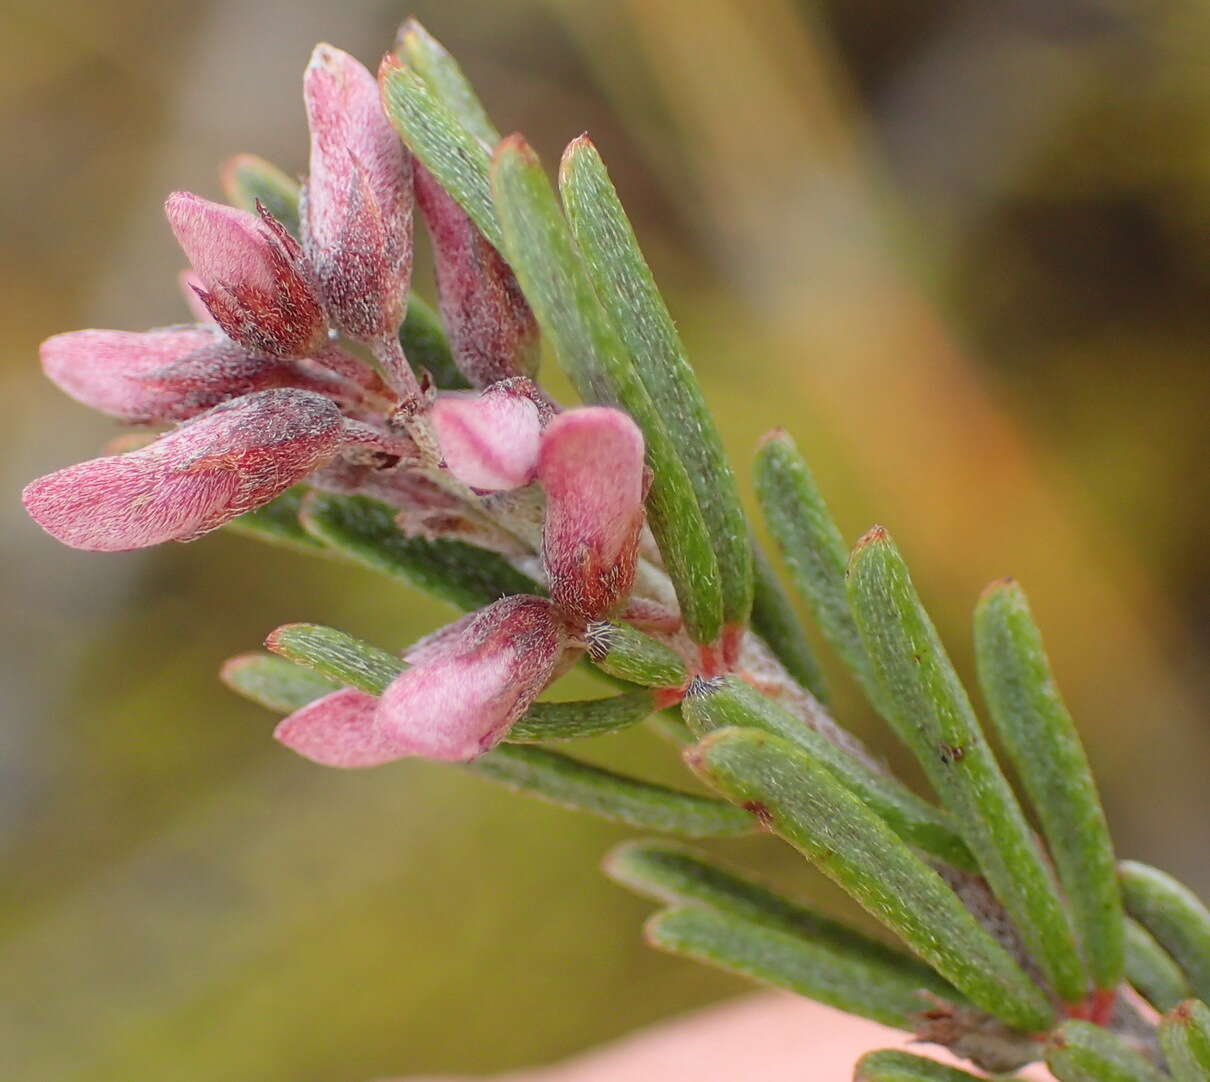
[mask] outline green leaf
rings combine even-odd
[[[616,325],[640,377],[687,472],[712,543],[720,572],[724,621],[730,625],[746,624],[753,603],[753,572],[747,525],[739,498],[736,481],[716,427],[672,319],[600,155],[587,136],[578,137],[566,149],[560,168],[560,190],[571,229],[599,298]]]
[[[1063,1001],[1076,1004],[1087,994],[1087,980],[1069,919],[1041,850],[981,730],[966,693],[913,586],[905,564],[886,531],[877,526],[860,541],[851,558],[848,584],[853,611],[879,685],[888,721],[920,761],[930,781],[957,824],[993,890],[1021,934],[1031,954]]]
[[[504,251],[542,330],[583,400],[625,408],[644,433],[648,462],[654,474],[647,502],[649,522],[661,551],[690,635],[698,642],[714,643],[722,626],[722,595],[718,564],[690,479],[658,410],[643,385],[617,329],[599,301],[566,224],[554,192],[534,152],[519,135],[506,138],[496,150],[491,174],[496,206],[504,236]]]
[[[864,1055],[857,1063],[852,1082],[979,1082],[977,1077],[963,1070],[942,1064],[934,1060],[895,1050],[881,1050]]]
[[[477,137],[464,127],[420,74],[407,66],[387,67],[381,76],[384,110],[403,140],[415,156],[459,205],[493,246],[502,251],[500,227],[494,210],[489,175],[489,150]]]
[[[412,294],[409,298],[405,318],[399,332],[400,344],[409,363],[416,371],[427,370],[438,388],[452,390],[467,389],[469,384],[456,366],[440,319],[435,311],[419,296]]]
[[[1176,1082],[1210,1082],[1210,1008],[1198,1000],[1191,999],[1181,1004],[1163,1019],[1159,1027],[1159,1038],[1166,1062]]]
[[[1130,918],[1125,919],[1125,974],[1128,981],[1151,1005],[1161,1012],[1170,1010],[1192,995],[1192,989],[1186,976],[1170,955],[1160,946],[1147,930]]]
[[[414,18],[408,18],[401,28],[396,52],[398,56],[412,67],[424,80],[457,120],[474,136],[490,146],[498,141],[499,135],[457,62],[435,38]]]
[[[473,772],[558,805],[639,828],[692,837],[736,836],[753,833],[753,823],[746,813],[723,802],[683,792],[624,776],[543,748],[504,744],[466,766]]]
[[[946,814],[915,795],[895,779],[870,769],[823,735],[809,728],[806,723],[735,677],[693,682],[682,704],[682,715],[698,737],[714,730],[731,727],[756,728],[788,740],[825,767],[906,842],[957,867],[972,869],[974,860]]]
[[[240,154],[228,160],[221,173],[222,188],[229,203],[238,208],[255,214],[258,200],[294,237],[301,237],[299,214],[300,186],[296,180],[268,161],[254,154]]]
[[[220,678],[230,689],[250,700],[273,711],[284,714],[290,713],[327,694],[340,688],[342,684],[316,673],[302,669],[292,661],[259,652],[254,652],[235,657],[227,661],[220,671]]]
[[[246,512],[228,523],[224,528],[231,532],[288,548],[313,554],[331,554],[325,544],[318,538],[307,532],[300,521],[301,509],[308,490],[305,486],[295,486],[268,503],[254,510]]]
[[[429,540],[405,537],[395,524],[392,508],[372,499],[315,492],[308,497],[301,518],[308,533],[351,561],[399,580],[465,610],[475,609],[504,596],[519,593],[544,594],[544,589],[495,553],[455,540]]]
[[[1122,978],[1125,961],[1125,926],[1112,842],[1092,773],[1074,724],[1059,693],[1039,632],[1022,589],[1013,580],[1001,580],[987,588],[975,612],[975,640],[978,674],[991,717],[1035,809],[1066,896],[1093,980],[1099,989],[1114,989]]]
[[[633,726],[651,715],[659,707],[651,691],[644,689],[608,698],[584,701],[541,702],[533,704],[508,732],[507,739],[515,743],[534,743],[550,740],[564,740],[609,734]]]
[[[1139,922],[1167,951],[1188,977],[1195,994],[1203,1000],[1210,1000],[1210,911],[1190,890],[1170,876],[1152,867],[1133,861],[1119,863],[1119,879],[1127,912]]]
[[[695,907],[662,910],[649,920],[644,931],[650,945],[779,988],[785,989],[852,1014],[905,1030],[912,1030],[912,1016],[927,1006],[914,982],[867,963],[859,958],[730,913]]]
[[[826,768],[781,738],[753,729],[723,729],[709,735],[686,754],[687,762],[728,799],[751,810],[765,825],[804,854],[978,1007],[1028,1033],[1047,1029],[1054,1015],[1048,1000],[997,942],[983,929],[936,872],[911,850],[886,824]]]
[[[757,451],[755,463],[756,494],[766,522],[788,568],[792,582],[828,642],[847,665],[871,704],[881,713],[880,692],[853,616],[845,587],[845,572],[849,552],[811,473],[788,433],[778,428],[765,436]]]
[[[646,897],[669,906],[705,906],[806,939],[893,975],[955,1003],[964,1002],[964,997],[928,967],[911,956],[864,935],[796,901],[787,898],[712,861],[706,855],[670,842],[643,840],[624,843],[611,851],[604,863],[604,870],[613,880]]]
[[[789,673],[820,702],[826,705],[829,701],[825,679],[787,594],[766,555],[753,539],[754,592],[751,622],[753,630],[762,638]]]
[[[626,624],[601,621],[589,625],[586,635],[588,656],[597,667],[610,676],[645,687],[660,688],[680,688],[689,678],[682,658],[668,647],[650,636]]]
[[[351,686],[376,696],[407,667],[397,655],[371,645],[342,631],[315,624],[295,623],[281,626],[267,638],[265,645],[270,651],[296,664],[337,682],[342,686]]]
[[[1059,1082],[1164,1082],[1165,1076],[1145,1058],[1107,1030],[1083,1021],[1072,1020],[1063,1024],[1049,1038],[1045,1058],[1048,1066]]]

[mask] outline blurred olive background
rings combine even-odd
[[[461,59],[504,130],[524,129],[552,165],[565,142],[587,127],[609,161],[740,464],[763,429],[783,424],[800,440],[851,538],[877,519],[895,532],[958,660],[969,671],[969,610],[983,582],[1012,572],[1028,589],[1097,767],[1122,853],[1162,864],[1210,892],[1210,546],[1210,367],[1210,10],[1196,2],[908,0],[417,0],[413,10]],[[381,0],[4,2],[0,57],[5,163],[0,199],[3,426],[4,711],[0,731],[0,1074],[46,1082],[154,1079],[349,1082],[375,1075],[501,1069],[555,1058],[742,986],[644,949],[637,931],[646,908],[597,876],[599,855],[627,832],[512,796],[451,769],[416,762],[350,775],[309,766],[272,743],[271,717],[223,691],[215,669],[285,620],[321,620],[395,647],[449,618],[438,605],[362,574],[225,535],[133,555],[87,555],[56,546],[24,518],[15,494],[25,480],[94,453],[115,429],[54,391],[37,372],[36,344],[49,333],[86,326],[149,327],[183,318],[173,279],[180,260],[158,207],[174,187],[217,196],[216,167],[228,153],[253,149],[296,171],[307,157],[299,81],[312,43],[327,38],[374,65],[406,11]],[[644,732],[589,749],[594,757],[677,778],[672,751]],[[835,894],[770,843],[736,846],[775,879],[842,907]],[[835,673],[842,715],[897,763],[903,760]]]

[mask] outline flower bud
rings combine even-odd
[[[641,431],[624,412],[606,407],[589,407],[567,411],[553,419],[543,434],[536,477],[548,496],[543,538],[543,555],[553,600],[566,612],[585,623],[604,617],[629,593],[634,581],[640,533],[644,522],[644,446]]]
[[[370,767],[400,758],[402,754],[388,741],[381,738],[375,723],[378,701],[374,696],[353,688],[344,688],[325,695],[290,714],[277,725],[273,736],[281,743],[304,757],[322,765],[344,768]]]
[[[307,376],[291,362],[264,356],[252,356],[211,324],[175,326],[143,332],[91,329],[55,335],[41,344],[40,355],[45,374],[67,394],[86,405],[134,424],[188,419],[232,397],[274,387],[316,385],[316,378]]]
[[[404,314],[412,261],[412,160],[383,112],[376,80],[354,57],[325,43],[315,48],[304,78],[304,95],[311,134],[310,171],[304,198],[304,242],[332,320],[345,335],[360,342],[380,342],[396,335]]]
[[[422,166],[415,166],[416,196],[432,241],[440,310],[449,338],[452,353],[459,370],[472,385],[479,388],[512,376],[532,376],[538,368],[538,331],[536,321],[511,269],[460,207]]]
[[[165,209],[175,235],[204,287],[197,293],[217,323],[231,338],[249,351],[284,358],[300,358],[320,352],[327,343],[327,324],[315,284],[297,243],[273,217],[263,210],[259,216],[211,202],[185,191],[170,195]]]
[[[456,762],[473,759],[496,744],[551,680],[567,641],[558,612],[548,600],[526,595],[516,595],[499,600],[443,634],[430,638],[415,655],[419,662],[392,681],[379,702],[377,721],[381,733],[400,753]]]
[[[513,489],[530,483],[537,466],[541,433],[539,408],[529,397],[506,389],[490,389],[482,394],[444,394],[438,397],[431,411],[431,419],[446,466],[456,478],[472,488],[490,491]]]
[[[190,541],[250,509],[263,505],[331,458],[344,442],[343,419],[338,407],[325,397],[307,391],[280,389],[263,391],[228,401],[184,424],[139,451],[82,462],[31,482],[22,494],[26,509],[45,531],[72,548],[103,551],[122,551],[150,546],[169,540]]]

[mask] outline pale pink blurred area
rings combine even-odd
[[[662,1082],[735,1082],[759,1078],[761,1082],[850,1082],[855,1062],[869,1050],[900,1047],[958,1066],[958,1062],[938,1049],[912,1045],[906,1034],[794,996],[777,993],[742,997],[641,1030],[604,1047],[552,1066],[493,1076],[493,1082],[636,1082],[653,1079]],[[394,1082],[474,1082],[469,1077],[429,1076]],[[1019,1078],[1043,1082],[1052,1078],[1044,1069],[1034,1067],[1020,1073]]]

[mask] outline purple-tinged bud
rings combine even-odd
[[[629,593],[634,581],[640,534],[644,523],[644,445],[641,431],[624,412],[606,407],[589,407],[567,411],[554,418],[543,434],[537,476],[548,498],[543,538],[543,555],[553,600],[568,614],[585,623],[605,617]]]
[[[538,365],[538,327],[511,269],[459,206],[421,165],[415,166],[416,197],[432,241],[440,310],[449,338],[452,353],[459,370],[475,388],[514,376],[533,376]]]
[[[538,408],[530,398],[507,390],[489,390],[482,394],[443,394],[437,398],[431,412],[431,419],[446,466],[456,478],[472,488],[488,491],[506,490],[523,486],[532,481],[537,466],[542,425]]]
[[[164,208],[176,236],[204,287],[197,293],[217,323],[236,342],[249,351],[284,358],[300,358],[320,353],[328,343],[327,323],[312,274],[298,244],[274,218],[262,209],[260,217],[182,191],[171,194]]]
[[[469,761],[493,747],[549,683],[568,641],[557,609],[547,600],[526,595],[503,598],[464,621],[452,633],[430,641],[417,655],[421,662],[398,676],[386,690],[379,703],[377,721],[379,729],[402,754],[449,761]]]
[[[330,693],[304,706],[282,720],[275,729],[274,736],[282,744],[306,758],[322,765],[344,768],[371,767],[400,758],[403,754],[389,741],[381,737],[375,723],[378,700],[373,696],[353,688],[345,688]]]
[[[122,551],[146,547],[170,540],[189,541],[260,505],[264,505],[328,460],[340,449],[345,438],[343,417],[335,404],[323,396],[301,390],[281,389],[260,392],[223,403],[135,452],[83,462],[36,480],[25,488],[22,499],[29,514],[53,537],[74,548],[101,551]]]
[[[404,314],[412,261],[412,159],[384,114],[376,80],[354,57],[325,43],[316,46],[304,77],[304,95],[311,134],[310,171],[304,198],[304,246],[315,269],[330,317],[347,337],[366,343],[380,343],[396,335]]]
[[[45,374],[64,392],[86,405],[132,423],[178,421],[193,417],[228,399],[260,390],[288,386],[319,390],[323,381],[302,371],[292,362],[246,352],[212,324],[175,326],[143,332],[91,329],[55,335],[43,342],[39,352]]]

